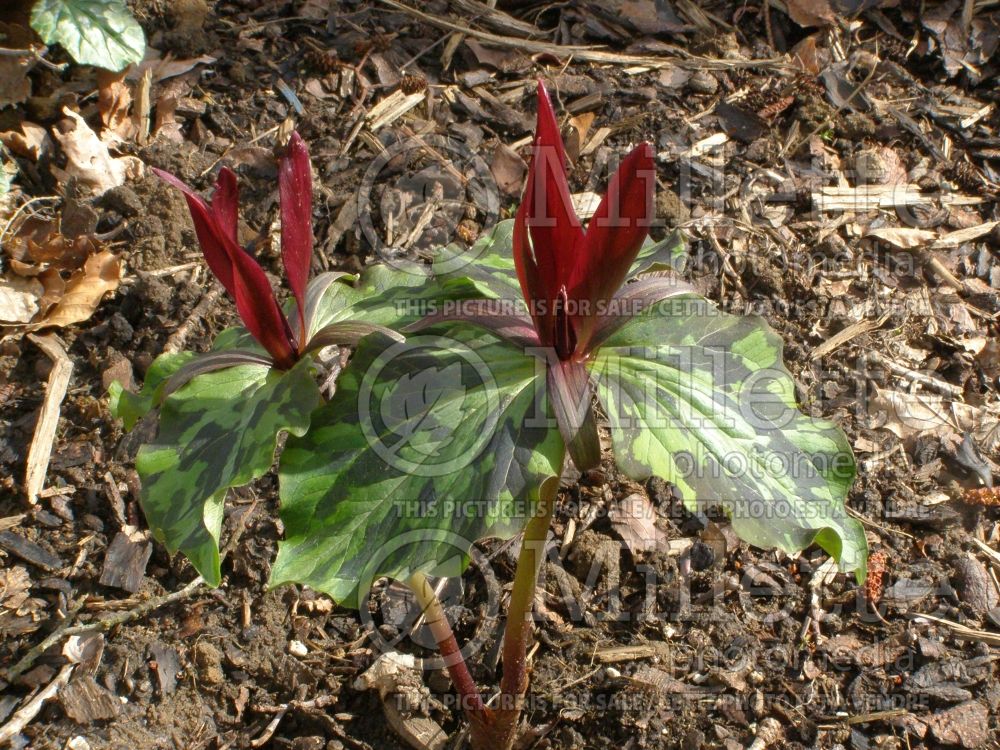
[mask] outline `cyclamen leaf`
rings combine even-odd
[[[656,475],[678,486],[689,509],[700,510],[721,505],[731,517],[736,534],[752,544],[795,553],[816,542],[862,581],[866,573],[867,544],[861,524],[847,514],[844,501],[855,475],[854,457],[844,434],[837,425],[802,414],[795,405],[793,380],[782,362],[782,342],[759,317],[736,317],[720,312],[707,300],[691,296],[668,300],[618,330],[599,351],[590,366],[609,420],[616,462],[622,471],[637,481]]]
[[[30,24],[46,44],[60,43],[78,64],[99,66],[112,71],[120,71],[128,65],[141,62],[145,54],[145,36],[123,0],[37,0],[32,10]]]
[[[272,571],[271,586],[294,582],[309,585],[348,606],[357,606],[375,578],[384,574],[401,580],[418,570],[437,575],[459,575],[474,541],[487,536],[509,537],[520,530],[533,509],[541,483],[558,474],[564,446],[544,400],[544,373],[537,360],[491,335],[465,326],[437,327],[440,333],[412,336],[403,344],[375,335],[364,339],[339,379],[335,397],[315,413],[308,435],[289,439],[279,463],[282,517],[287,532]]]
[[[243,365],[200,375],[165,399],[160,413],[160,430],[154,441],[140,448],[135,465],[142,481],[141,506],[152,531],[171,553],[181,550],[210,585],[218,585],[221,579],[219,540],[223,516],[223,502],[228,488],[241,486],[266,473],[273,463],[277,437],[282,430],[300,436],[309,428],[310,415],[322,399],[311,372],[311,363],[307,357],[285,373],[263,365]]]

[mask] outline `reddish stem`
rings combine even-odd
[[[461,699],[461,705],[470,718],[485,711],[483,701],[461,653],[455,637],[439,599],[424,574],[419,572],[412,575],[406,583],[412,589],[422,609],[424,618],[434,637],[453,683]]]

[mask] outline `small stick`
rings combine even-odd
[[[163,353],[175,353],[184,348],[187,339],[196,324],[201,321],[217,301],[223,290],[218,284],[214,284],[198,303],[189,316],[174,332],[168,339],[163,349]]]
[[[65,397],[72,374],[74,364],[68,357],[60,339],[54,334],[39,336],[29,334],[28,338],[38,346],[53,361],[53,367],[49,375],[45,397],[28,454],[25,481],[25,489],[28,501],[32,505],[37,504],[37,497],[43,488],[58,425],[62,402]]]
[[[38,714],[45,703],[56,695],[68,682],[76,665],[72,664],[65,664],[55,678],[42,690],[33,697],[30,701],[17,711],[9,722],[0,728],[0,745],[4,745],[20,733]]]
[[[4,677],[9,683],[31,668],[40,655],[65,637],[95,631],[104,631],[138,618],[156,609],[182,600],[192,595],[205,581],[199,576],[177,592],[153,598],[132,609],[88,623],[74,626],[68,626],[71,617],[79,608],[70,614],[63,626],[59,628],[26,654],[18,663],[8,669]]]

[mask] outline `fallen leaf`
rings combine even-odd
[[[495,149],[490,166],[491,172],[499,188],[504,195],[515,196],[520,194],[527,166],[523,159],[512,149],[501,143]]]
[[[29,323],[39,311],[39,300],[44,292],[44,287],[37,279],[14,276],[8,279],[0,278],[0,322],[7,324]]]
[[[836,19],[829,0],[786,0],[788,15],[799,25],[803,27],[824,26],[832,25]]]
[[[141,161],[133,157],[123,157],[115,158],[110,155],[108,148],[80,115],[68,108],[63,108],[67,118],[53,128],[53,134],[60,144],[67,158],[66,170],[52,170],[64,180],[75,177],[95,195],[100,195],[112,188],[123,184],[126,178],[138,179],[142,176],[144,169]]]
[[[572,128],[568,138],[566,139],[565,146],[571,162],[575,162],[579,156],[596,116],[596,112],[585,112],[570,118],[569,123]]]
[[[167,79],[181,75],[190,71],[200,65],[209,65],[216,62],[217,58],[210,56],[202,56],[195,58],[175,59],[169,55],[161,59],[158,49],[147,48],[147,56],[141,64],[129,70],[126,76],[127,80],[140,80],[146,71],[150,71],[152,83],[157,83]]]
[[[609,517],[612,527],[633,554],[656,549],[663,538],[663,534],[656,526],[656,512],[654,507],[645,495],[638,493],[633,493],[617,503],[612,504],[609,509]]]
[[[890,431],[903,440],[909,440],[918,436],[933,435],[956,445],[961,443],[964,435],[970,434],[988,450],[993,450],[998,429],[998,417],[993,411],[927,393],[911,393],[889,390],[877,389],[871,404],[871,414],[877,426]]]
[[[23,121],[18,124],[18,129],[0,132],[0,142],[15,154],[36,161],[46,151],[50,148],[51,140],[46,129],[32,122]]]
[[[103,251],[88,258],[82,269],[76,272],[67,283],[64,295],[43,320],[33,326],[33,328],[62,327],[87,320],[93,313],[105,295],[117,289],[121,278],[121,263],[119,258],[109,251]]]
[[[109,134],[123,140],[130,140],[134,138],[137,129],[135,123],[130,116],[132,97],[131,89],[125,81],[125,71],[115,73],[101,69],[97,73],[98,91],[98,107],[104,128],[101,135],[106,139]]]

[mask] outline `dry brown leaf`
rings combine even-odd
[[[490,166],[491,172],[501,192],[509,197],[519,195],[527,168],[526,163],[514,150],[501,143],[495,149]]]
[[[67,158],[66,170],[52,170],[63,181],[74,177],[96,195],[123,184],[126,178],[137,179],[143,175],[143,163],[134,157],[111,157],[107,147],[79,114],[67,108],[63,108],[67,118],[53,128],[53,134],[60,144]]]
[[[799,25],[803,27],[824,26],[832,25],[835,21],[835,16],[829,0],[786,0],[788,15]]]
[[[147,57],[138,67],[130,68],[127,76],[129,80],[140,79],[148,69],[151,73],[151,83],[158,83],[164,80],[185,74],[200,65],[209,65],[216,62],[217,58],[209,56],[185,59],[174,59],[169,56],[161,59],[157,50],[147,47]]]
[[[106,294],[117,289],[121,278],[121,263],[119,258],[109,251],[103,251],[88,258],[82,269],[76,272],[67,283],[64,295],[43,319],[32,328],[63,327],[87,320],[92,314]]]
[[[878,389],[872,403],[872,414],[878,418],[879,426],[892,432],[905,441],[920,435],[930,434],[959,443],[964,435],[970,433],[979,440],[996,431],[998,423],[997,415],[988,410],[929,393],[914,393]]]
[[[130,116],[132,97],[131,88],[124,80],[127,69],[117,73],[105,70],[99,69],[97,74],[98,90],[98,107],[103,125],[102,137],[106,140],[110,134],[124,140],[132,140],[136,133],[136,125]]]
[[[623,540],[631,552],[635,554],[656,549],[665,536],[656,526],[656,512],[654,507],[645,495],[638,493],[633,493],[618,503],[612,504],[609,509],[609,517],[612,527]]]
[[[30,322],[38,312],[40,308],[39,301],[45,291],[42,283],[35,279],[13,276],[9,278],[0,278],[0,324],[21,324]]]
[[[791,53],[793,57],[806,72],[814,76],[818,76],[823,67],[823,61],[821,61],[820,44],[820,34],[816,33],[804,38],[792,48]],[[824,50],[823,57],[829,58],[829,54]]]
[[[577,160],[586,140],[588,134],[596,116],[596,112],[585,112],[570,118],[569,123],[572,129],[567,139],[565,144],[569,159],[572,163]]]
[[[0,142],[15,154],[36,161],[44,152],[50,148],[51,140],[45,128],[32,122],[23,121],[18,124],[20,129],[0,132]]]
[[[910,249],[927,245],[935,240],[939,236],[934,231],[916,228],[883,227],[867,231],[866,236],[881,239],[901,249]]]

